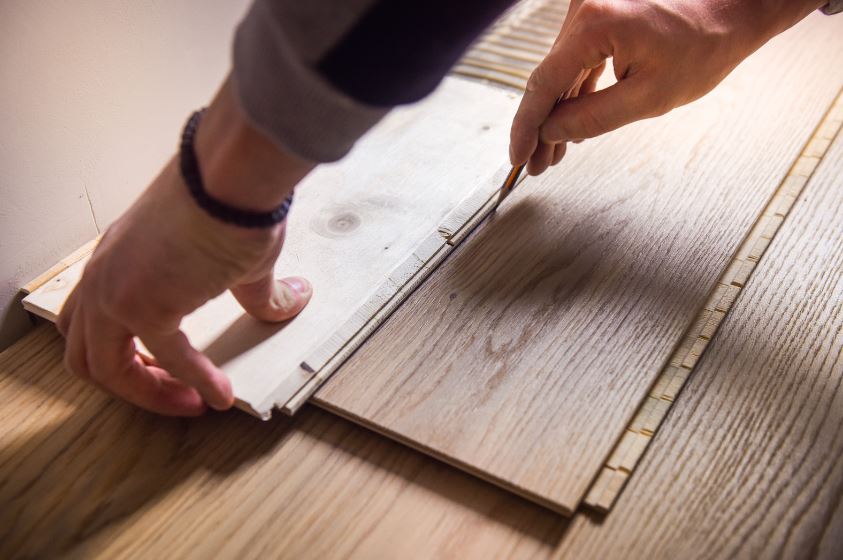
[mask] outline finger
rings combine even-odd
[[[203,413],[206,407],[201,395],[196,389],[171,376],[160,368],[148,364],[137,354],[131,333],[108,319],[103,319],[96,321],[88,321],[88,330],[96,330],[97,337],[88,336],[87,360],[90,365],[90,379],[103,389],[135,405],[159,414],[174,416],[195,416]]]
[[[574,87],[584,68],[596,67],[603,59],[599,53],[588,46],[579,35],[579,39],[564,38],[555,44],[548,55],[533,72],[528,81],[525,92],[514,119],[511,131],[510,157],[512,165],[519,165],[525,163],[538,146],[538,130],[553,109],[559,96]]]
[[[231,289],[232,293],[244,309],[251,315],[261,320],[272,322],[276,322],[288,320],[300,313],[310,300],[312,293],[312,287],[309,281],[301,277],[291,277],[283,279],[275,279],[271,271],[257,281],[236,286]]]
[[[567,144],[563,142],[555,145],[553,159],[552,157],[551,165],[554,166],[558,164],[563,158],[566,152],[566,148]]]
[[[534,176],[542,173],[550,166],[554,153],[554,145],[542,142],[541,142],[530,158],[527,165],[527,171],[529,174]]]
[[[218,410],[224,410],[230,408],[233,404],[234,400],[230,382],[224,373],[220,370],[204,355],[192,347],[184,334],[180,330],[165,334],[145,334],[141,339],[163,369],[186,384],[198,390],[207,404]]]
[[[595,92],[597,84],[605,69],[606,65],[605,61],[597,67],[591,70],[585,78],[579,90],[579,95],[585,95]]]
[[[640,80],[627,79],[620,81],[606,89],[565,101],[555,108],[541,128],[540,136],[543,142],[554,143],[569,140],[592,138],[633,122],[653,115],[650,101],[643,93]]]
[[[578,96],[580,93],[583,85],[585,81],[589,76],[590,70],[583,70],[580,74],[577,80],[573,86],[562,98],[565,99]]]
[[[83,379],[87,379],[89,375],[86,353],[84,319],[84,309],[80,308],[73,314],[75,318],[66,325],[66,343],[64,355],[64,365],[67,370]]]

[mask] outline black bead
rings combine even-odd
[[[206,109],[202,109],[193,113],[185,125],[182,135],[180,146],[180,171],[190,193],[198,205],[211,216],[223,222],[245,228],[266,228],[274,226],[285,220],[293,200],[292,194],[277,208],[269,212],[258,212],[236,208],[214,198],[205,189],[194,147],[195,133]]]

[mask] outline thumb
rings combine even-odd
[[[256,281],[238,285],[231,288],[232,293],[244,309],[251,315],[258,319],[271,322],[276,322],[288,320],[299,314],[309,301],[312,295],[312,287],[309,281],[301,277],[292,277],[281,279],[275,279],[271,270]]]
[[[654,96],[648,94],[643,81],[637,76],[624,79],[605,89],[563,101],[553,110],[541,126],[540,139],[548,144],[595,137],[641,119],[656,116],[661,113],[657,109]]]

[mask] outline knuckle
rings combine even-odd
[[[547,88],[547,68],[546,63],[544,63],[538,65],[532,72],[529,77],[526,86],[526,90],[529,92],[537,92],[542,91]]]
[[[594,32],[601,28],[618,13],[618,7],[617,3],[606,0],[585,0],[579,8],[572,23],[574,31],[578,34],[589,34]]]
[[[576,15],[579,20],[589,20],[604,16],[611,7],[611,3],[604,0],[584,0],[579,7]]]

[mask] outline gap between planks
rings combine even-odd
[[[843,125],[843,90],[841,90],[759,217],[719,279],[707,301],[659,375],[649,393],[637,410],[585,497],[583,504],[602,513],[608,512],[618,497],[687,380],[744,286],[821,160]]]
[[[436,231],[417,247],[404,263],[397,267],[369,300],[360,307],[350,319],[304,360],[301,367],[313,376],[290,400],[278,407],[286,414],[291,415],[297,412],[318,389],[377,329],[421,284],[471,232],[496,209],[499,188],[509,171],[509,167],[505,166],[498,171],[489,185],[481,185],[447,215]],[[527,178],[522,176],[516,186]]]
[[[422,241],[404,261],[394,268],[372,296],[353,313],[349,319],[307,355],[299,367],[303,375],[310,378],[292,395],[280,395],[288,390],[287,385],[282,385],[262,402],[257,408],[237,398],[234,406],[266,420],[269,414],[258,412],[270,403],[289,415],[294,414],[307,400],[343,363],[447,257],[480,223],[494,211],[500,186],[509,171],[509,166],[504,166],[493,176],[491,181],[482,183],[455,207],[426,239]],[[74,265],[81,266],[83,260],[91,255],[99,241],[99,237],[82,246],[22,288],[28,295],[43,286]],[[58,313],[33,304],[27,297],[22,301],[26,310],[55,323]],[[142,353],[144,349],[141,343],[139,349]]]

